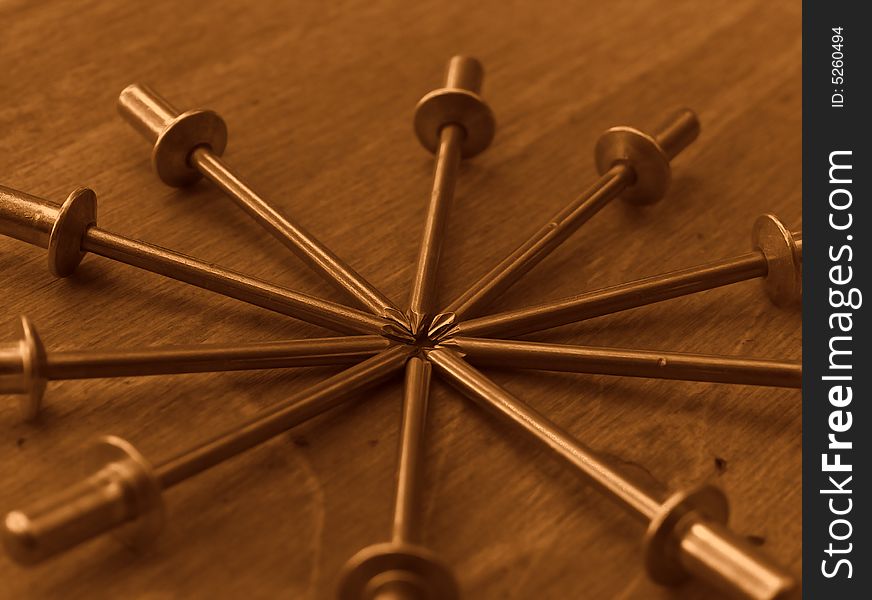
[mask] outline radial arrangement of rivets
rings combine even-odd
[[[795,577],[727,527],[727,497],[711,485],[672,491],[648,479],[640,480],[587,446],[483,374],[477,367],[488,366],[767,386],[800,387],[801,363],[766,359],[518,341],[510,338],[756,278],[762,279],[771,302],[782,307],[801,300],[802,239],[769,213],[751,223],[752,251],[518,310],[487,315],[487,307],[612,200],[651,205],[668,193],[672,161],[699,135],[699,123],[692,110],[679,110],[651,135],[627,126],[613,127],[600,136],[593,153],[601,177],[462,294],[443,308],[438,304],[437,275],[442,243],[461,161],[489,148],[497,125],[480,92],[484,71],[476,59],[459,56],[450,60],[444,87],[425,95],[415,111],[414,129],[422,145],[435,155],[434,181],[409,297],[403,306],[395,304],[314,237],[245,184],[222,159],[228,131],[220,115],[208,110],[178,111],[150,88],[134,84],[121,91],[118,104],[121,115],[153,143],[152,163],[163,183],[181,187],[205,177],[353,303],[353,307],[303,294],[97,227],[95,195],[90,189],[76,189],[62,205],[0,186],[0,233],[48,250],[49,271],[60,278],[72,274],[87,253],[96,254],[339,332],[343,336],[251,344],[156,347],[109,351],[46,351],[32,322],[22,316],[19,339],[0,348],[0,393],[18,395],[24,420],[37,418],[48,380],[75,379],[346,364],[351,366],[224,433],[171,456],[146,459],[129,442],[114,436],[104,437],[93,455],[94,473],[76,485],[6,515],[2,532],[7,555],[21,564],[36,564],[110,530],[131,546],[147,545],[163,527],[163,491],[346,402],[364,399],[357,392],[405,374],[392,530],[381,541],[356,552],[337,576],[338,596],[343,600],[452,599],[461,595],[451,568],[423,544],[418,525],[429,392],[434,372],[479,406],[555,452],[566,464],[625,510],[644,526],[644,565],[651,580],[668,586],[694,577],[733,597],[761,599],[784,598],[800,593]]]

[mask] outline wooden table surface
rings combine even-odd
[[[675,161],[673,187],[664,202],[641,210],[615,201],[497,303],[498,308],[518,307],[746,251],[755,216],[772,211],[793,227],[800,227],[801,151],[800,3],[794,1],[740,0],[504,3],[380,2],[33,2],[1,1],[0,183],[60,202],[75,187],[87,185],[98,193],[100,226],[325,298],[342,299],[207,183],[179,191],[165,187],[150,170],[148,145],[115,113],[116,94],[131,81],[148,82],[180,107],[210,107],[222,113],[231,128],[227,160],[282,210],[292,215],[399,304],[406,301],[431,182],[433,158],[418,145],[410,126],[414,103],[442,80],[445,63],[455,53],[475,54],[487,67],[484,92],[498,119],[497,138],[487,153],[464,163],[441,263],[441,300],[449,302],[594,180],[592,149],[599,132],[612,125],[653,126],[676,106],[694,107],[704,127],[700,139]],[[366,401],[329,413],[167,492],[168,525],[151,552],[134,556],[106,536],[37,568],[24,569],[0,557],[0,598],[331,598],[342,563],[363,546],[388,538],[400,404],[399,380],[366,394]],[[431,397],[423,525],[425,541],[454,568],[466,598],[709,598],[709,590],[695,583],[670,592],[649,584],[642,568],[639,527],[556,459],[438,382]],[[532,372],[489,371],[493,378],[595,448],[636,464],[675,487],[715,482],[731,497],[733,529],[763,541],[766,550],[797,573],[801,567],[801,404],[798,390]],[[21,424],[13,401],[0,406],[0,511],[12,509],[79,480],[91,441],[101,434],[120,434],[157,461],[224,430],[340,368],[295,370],[50,383],[46,411],[38,424]],[[31,316],[50,350],[273,340],[325,335],[316,327],[98,257],[88,257],[74,276],[57,280],[47,271],[46,252],[5,237],[0,242],[0,314],[10,336],[18,314]],[[538,340],[787,359],[800,358],[800,312],[773,308],[755,281],[530,336]]]

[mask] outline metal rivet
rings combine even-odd
[[[669,494],[655,481],[643,480],[587,447],[539,413],[510,394],[471,366],[453,350],[443,347],[427,351],[428,358],[448,382],[471,399],[512,424],[553,451],[631,515],[648,526],[647,542],[649,549],[646,560],[652,580],[672,585],[683,577],[695,576],[737,596],[765,600],[785,597],[798,589],[796,580],[740,537],[719,523],[726,520],[726,501],[719,491],[709,488],[686,494]]]
[[[111,233],[95,226],[94,192],[84,188],[77,190],[61,205],[8,188],[0,186],[0,232],[37,246],[50,249],[58,272],[66,275],[86,251],[156,273],[284,314],[342,332],[382,333],[388,325],[385,319],[348,307],[289,290],[156,246]],[[39,219],[27,218],[34,212],[40,215]],[[75,241],[80,241],[79,250],[75,248]]]
[[[340,576],[339,600],[365,600],[381,598],[380,594],[391,588],[412,588],[410,598],[420,599],[451,600],[459,598],[459,589],[451,571],[433,552],[420,544],[420,494],[424,436],[431,375],[431,365],[420,357],[411,357],[407,363],[397,473],[397,480],[391,541],[366,547],[353,556],[345,565]]]
[[[19,339],[0,348],[0,394],[18,395],[23,419],[29,421],[36,418],[40,410],[47,381],[155,375],[350,364],[363,360],[389,347],[391,342],[381,336],[362,336],[323,338],[231,345],[171,346],[101,352],[97,350],[46,352],[34,326],[27,317],[21,317]]]
[[[694,381],[800,388],[802,383],[802,361],[787,362],[752,358],[621,348],[615,348],[454,336],[440,343],[457,351],[475,365],[581,373],[613,375]]]
[[[147,85],[131,84],[120,92],[117,105],[120,114],[149,139],[154,145],[152,153],[152,163],[160,179],[169,186],[179,187],[190,185],[203,176],[188,160],[195,148],[204,146],[217,156],[223,155],[227,141],[227,128],[223,119],[215,111],[203,110],[194,110],[181,113]]]
[[[107,439],[95,464],[95,472],[85,480],[57,494],[49,496],[22,510],[7,513],[2,531],[3,540],[11,557],[22,564],[38,563],[103,533],[121,528],[124,542],[142,544],[154,538],[163,491],[274,437],[292,427],[341,404],[350,392],[358,391],[381,381],[401,368],[411,352],[410,348],[395,346],[322,382],[225,433],[152,466],[126,441],[113,437]],[[127,531],[123,530],[130,522],[135,526]]]
[[[620,195],[639,204],[653,202],[667,190],[670,173],[670,160],[695,139],[700,126],[693,112],[686,109],[674,115],[658,131],[660,141],[628,126],[610,129],[600,138],[595,149],[597,165],[601,176],[595,183],[551,219],[510,255],[504,259],[443,310],[447,313],[454,313],[458,320],[473,316],[505,291],[564,242],[569,236],[614,199]]]
[[[595,161],[600,175],[605,174],[617,164],[628,165],[633,171],[633,183],[619,194],[624,200],[638,204],[651,204],[660,200],[668,189],[671,178],[670,161],[698,137],[700,129],[699,121],[694,112],[689,109],[681,109],[668,118],[651,136],[635,128],[622,126],[609,129],[599,139],[595,147]]]
[[[12,511],[6,515],[2,531],[2,539],[8,553],[17,562],[24,564],[36,564],[107,531],[113,531],[125,545],[135,548],[143,548],[153,540],[162,528],[164,514],[159,483],[150,465],[131,444],[114,436],[103,437],[95,449],[93,459],[97,468],[88,478],[23,510]]]
[[[452,331],[454,335],[489,337],[500,334],[522,335],[695,293],[756,278],[765,278],[767,292],[774,304],[781,305],[797,301],[801,296],[802,239],[800,232],[790,233],[774,215],[764,215],[756,221],[752,235],[756,251],[675,271],[613,286],[520,309],[493,314],[459,323]]]
[[[152,156],[154,166],[161,179],[170,186],[186,186],[204,175],[259,224],[291,250],[319,275],[375,314],[393,319],[400,314],[401,320],[396,323],[407,336],[409,328],[397,306],[301,226],[279,212],[249,186],[220,158],[226,146],[227,130],[224,121],[217,113],[207,110],[193,110],[181,113],[149,86],[133,84],[123,90],[118,99],[118,109],[122,117],[154,144]]]
[[[483,67],[475,58],[463,56],[456,56],[451,59],[448,67],[445,87],[428,93],[419,102],[415,110],[414,127],[419,140],[426,149],[435,154],[440,149],[443,129],[451,125],[461,126],[463,132],[462,139],[459,144],[462,156],[468,158],[479,154],[489,146],[494,136],[496,125],[491,109],[479,95],[483,74]]]
[[[409,304],[409,320],[412,332],[418,337],[426,337],[437,299],[435,289],[439,260],[447,217],[453,199],[461,155],[470,156],[483,150],[490,141],[494,126],[491,116],[486,143],[475,137],[482,135],[482,127],[476,123],[481,119],[468,117],[469,113],[490,115],[490,111],[478,95],[483,79],[483,68],[476,59],[457,55],[451,59],[447,71],[445,87],[425,96],[416,109],[416,130],[423,144],[436,154],[433,188],[428,206],[416,270],[413,278]],[[452,104],[459,111],[456,115],[445,107]],[[463,108],[470,101],[476,109]],[[431,140],[435,140],[435,148],[430,147]],[[465,99],[459,105],[457,99]]]

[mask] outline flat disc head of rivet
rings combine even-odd
[[[595,161],[598,172],[602,175],[618,163],[624,164],[631,168],[635,176],[635,181],[620,194],[622,199],[637,204],[652,204],[660,200],[665,194],[669,187],[671,179],[671,170],[668,157],[653,137],[633,128],[621,126],[612,128],[601,135],[595,146]]]
[[[457,600],[459,596],[459,589],[451,570],[427,548],[411,544],[382,543],[367,547],[360,551],[347,562],[341,573],[338,596],[339,600],[370,600],[373,580],[382,579],[389,573],[402,574],[403,583],[414,581],[420,590],[422,600]],[[385,581],[378,581],[382,586]]]
[[[32,421],[37,417],[40,411],[47,380],[44,374],[44,366],[46,362],[45,349],[35,327],[27,317],[22,316],[18,324],[18,331],[22,362],[22,392],[19,397],[19,406],[22,417],[25,421]]]
[[[762,251],[766,258],[768,270],[764,283],[765,289],[771,300],[777,306],[787,306],[801,300],[802,292],[802,262],[796,247],[796,242],[792,234],[774,214],[764,214],[755,221],[752,232],[752,246]]]
[[[423,146],[432,153],[437,153],[440,143],[440,132],[445,125],[454,124],[461,126],[465,134],[461,146],[461,155],[466,158],[474,156],[485,150],[493,140],[496,124],[491,108],[476,94],[467,90],[452,88],[442,88],[429,93],[420,100],[415,111],[414,126],[417,137]]]
[[[104,436],[98,443],[92,452],[89,473],[97,471],[111,464],[117,468],[126,491],[125,498],[130,504],[128,512],[137,516],[133,519],[112,532],[125,546],[134,550],[146,549],[156,538],[164,526],[165,514],[160,484],[154,473],[151,465],[132,444],[121,438],[114,436]]]
[[[71,275],[76,269],[86,254],[82,249],[82,240],[88,228],[96,223],[96,194],[89,188],[79,188],[72,192],[60,208],[55,222],[49,235],[48,253],[49,269],[52,274],[59,277],[65,277]]]
[[[180,115],[171,121],[158,136],[152,155],[152,163],[160,179],[169,186],[182,187],[196,182],[202,175],[190,165],[189,158],[194,149],[201,146],[208,146],[215,155],[222,155],[226,147],[228,134],[226,124],[218,114],[209,110],[191,110]]]
[[[729,512],[728,503],[726,497],[721,490],[713,486],[706,485],[693,490],[676,492],[663,503],[658,514],[651,521],[644,537],[644,557],[646,569],[652,580],[663,585],[676,585],[688,579],[689,575],[680,562],[679,553],[680,542],[677,527],[684,517],[694,511],[700,518],[722,524],[727,523]]]

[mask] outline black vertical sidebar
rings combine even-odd
[[[872,598],[872,533],[870,527],[872,476],[872,413],[869,381],[872,377],[869,318],[865,302],[872,302],[869,278],[872,233],[870,152],[872,131],[865,116],[872,108],[868,80],[872,74],[870,48],[872,26],[866,2],[804,0],[803,13],[803,597],[813,599]]]

